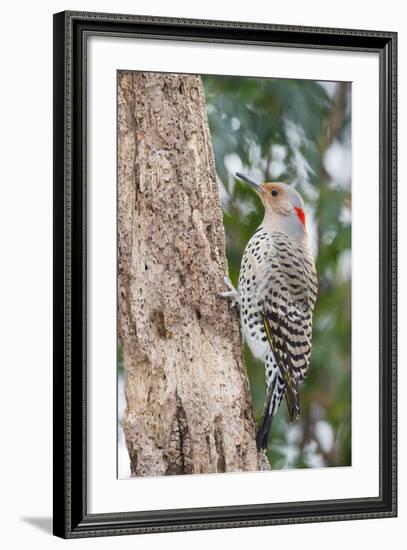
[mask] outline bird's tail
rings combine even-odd
[[[267,450],[268,444],[268,439],[272,424],[273,414],[266,409],[264,413],[258,430],[256,439],[257,447],[258,451]]]
[[[270,405],[271,401],[274,391],[276,383],[277,377],[275,377],[269,389],[268,389],[266,402],[263,414],[258,430],[256,439],[257,447],[258,451],[263,450],[267,450],[269,434],[271,429],[273,417],[275,411],[271,409]]]
[[[286,391],[285,395],[289,416],[289,420],[291,424],[294,421],[299,419],[301,415],[301,411],[299,398],[298,391],[295,385],[290,386],[286,387]]]

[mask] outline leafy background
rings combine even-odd
[[[301,388],[302,419],[294,424],[288,424],[284,400],[274,420],[268,451],[268,456],[273,469],[351,465],[351,85],[345,82],[321,82],[301,80],[268,79],[215,76],[202,76],[222,202],[230,278],[236,287],[242,254],[247,242],[262,220],[263,210],[260,200],[245,184],[235,178],[235,171],[241,171],[259,181],[283,181],[293,184],[305,200],[308,229],[319,278],[319,291],[314,317],[313,342],[310,373]],[[260,422],[265,395],[264,366],[253,358],[246,346],[245,359],[250,383],[255,419]]]

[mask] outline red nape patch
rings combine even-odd
[[[302,208],[296,207],[294,207],[298,217],[303,225],[304,227],[306,222],[305,218],[305,214]]]

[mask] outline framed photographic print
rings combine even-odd
[[[301,27],[63,11],[54,16],[54,534],[67,538],[396,516],[397,509],[396,362],[396,34],[391,32]]]

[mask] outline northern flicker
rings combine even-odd
[[[264,362],[267,392],[263,416],[257,434],[257,449],[267,449],[268,438],[273,418],[285,394],[290,422],[300,417],[298,385],[307,375],[310,361],[312,332],[312,318],[317,292],[317,277],[314,262],[309,246],[303,200],[294,188],[284,183],[267,183],[260,185],[242,174],[236,173],[238,177],[248,183],[260,196],[264,206],[264,219],[247,244],[241,262],[238,286],[236,291],[229,279],[224,279],[230,290],[221,295],[232,299],[232,304],[239,307],[242,335],[254,356]]]

